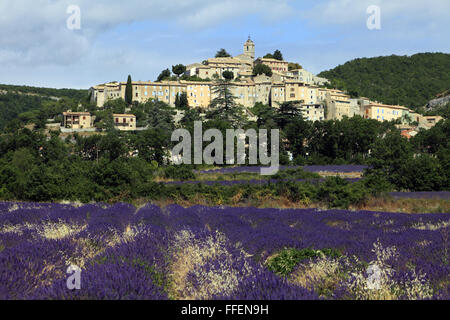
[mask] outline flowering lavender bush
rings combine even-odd
[[[132,205],[122,204],[72,205],[20,203],[0,203],[0,299],[247,299],[252,300],[319,299],[448,299],[450,214],[408,214],[362,211],[303,209],[267,209],[194,206],[189,209],[174,205],[162,208],[149,204],[137,210]],[[80,269],[80,289],[68,288],[68,267],[75,265]]]

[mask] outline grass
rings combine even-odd
[[[355,210],[384,211],[388,212],[417,213],[446,213],[450,212],[450,200],[434,199],[397,199],[386,197],[379,197],[377,198],[372,198],[368,200],[362,204],[351,206],[350,209]]]

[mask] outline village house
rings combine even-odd
[[[64,112],[63,115],[63,122],[62,124],[63,128],[70,129],[86,129],[93,128],[93,125],[95,118],[94,116],[93,118],[89,112]]]
[[[137,126],[136,125],[136,116],[132,114],[113,114],[113,119],[114,127],[119,130],[122,131],[136,131]]]

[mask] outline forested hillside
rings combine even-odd
[[[352,96],[362,96],[388,104],[399,104],[415,109],[425,105],[438,94],[450,88],[450,54],[438,53],[422,53],[410,56],[390,56],[371,58],[363,58],[350,61],[331,70],[322,72],[319,76],[327,78],[332,82],[332,86],[348,91]]]
[[[0,84],[0,92],[5,91],[26,94],[33,94],[41,96],[52,97],[60,97],[58,98],[64,97],[73,99],[78,100],[85,99],[88,94],[88,90],[68,89],[63,89],[45,88],[25,86],[8,85]]]
[[[33,87],[4,85],[0,84],[0,130],[4,128],[11,120],[17,119],[25,122],[34,122],[39,121],[44,122],[49,117],[53,117],[55,112],[61,111],[64,106],[74,108],[76,108],[79,102],[86,102],[88,98],[88,90],[64,89],[41,88]],[[49,110],[55,110],[52,112]]]

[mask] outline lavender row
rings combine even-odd
[[[280,166],[280,170],[303,168],[304,171],[311,172],[338,172],[343,173],[358,172],[362,172],[369,167],[368,166],[362,165],[313,165],[309,166]],[[259,173],[263,167],[257,166],[240,166],[238,167],[227,167],[219,169],[197,171],[197,173],[217,173],[221,174],[244,173]]]

